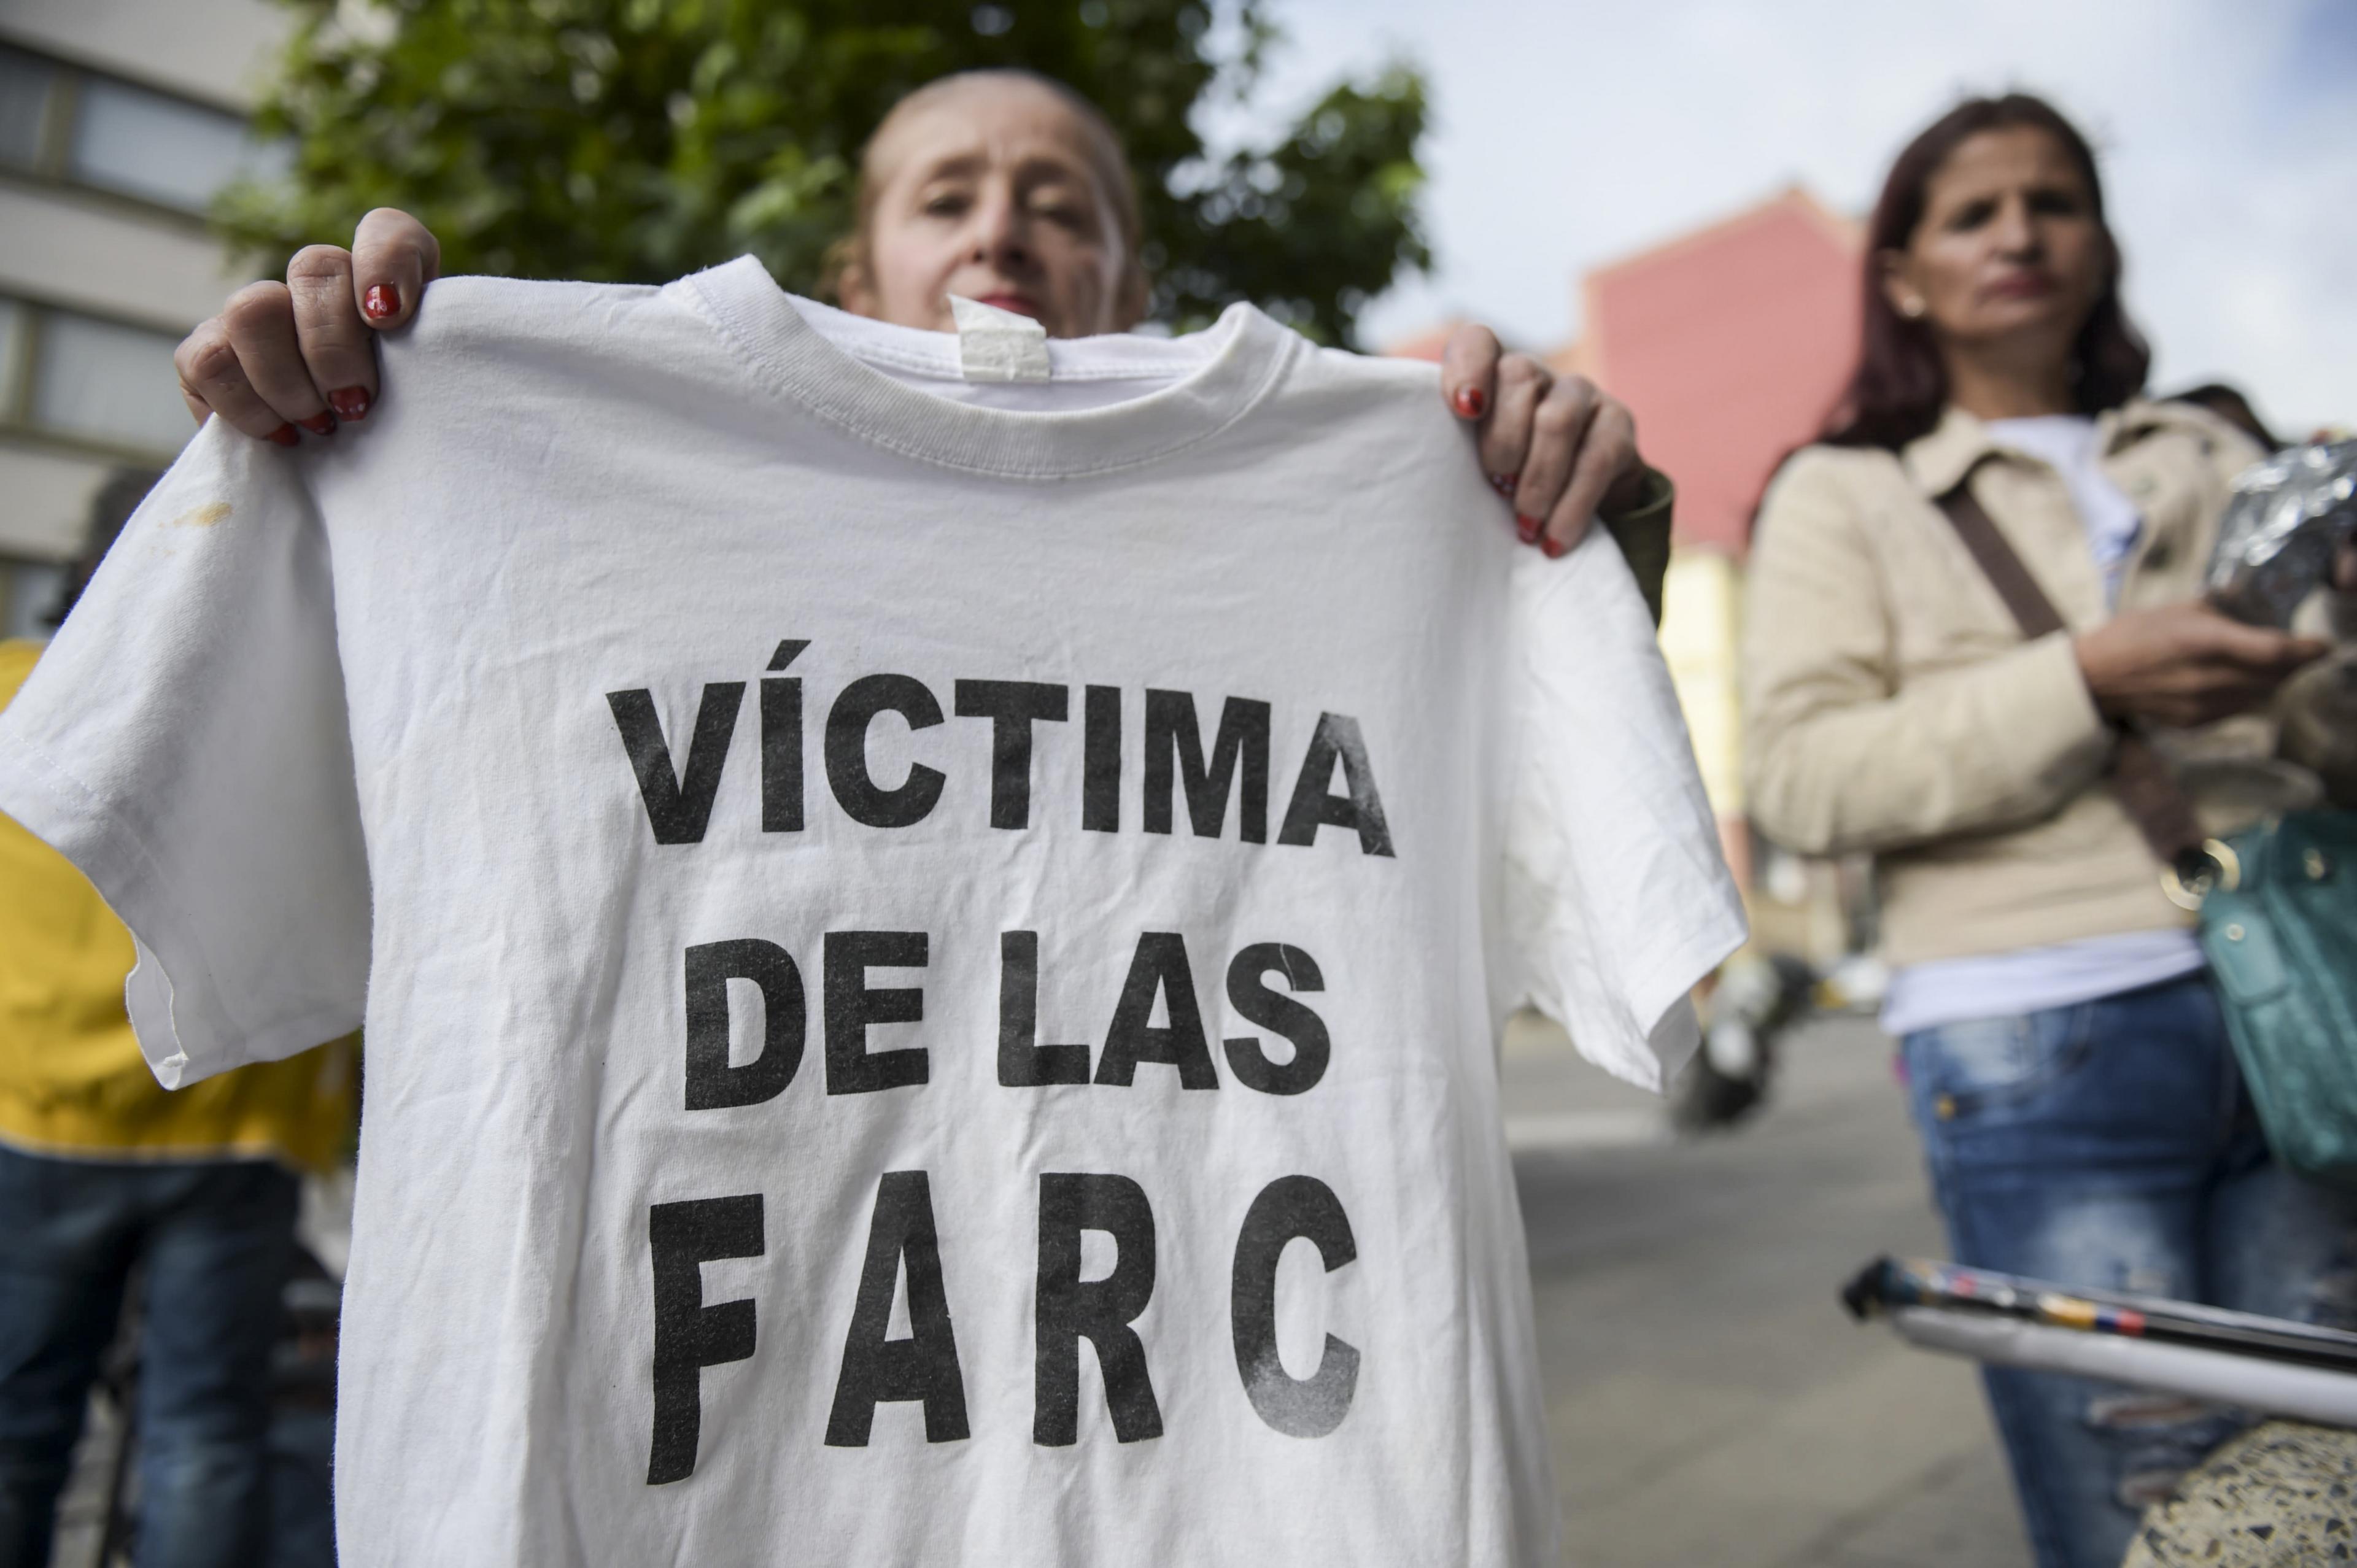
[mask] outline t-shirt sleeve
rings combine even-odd
[[[353,1030],[361,1023],[369,963],[370,900],[325,537],[293,456],[231,431],[217,418],[202,430],[131,520],[26,686],[0,717],[0,809],[73,861],[135,934],[137,960],[125,996],[140,1046],[167,1089],[247,1063],[278,1059]]]
[[[1512,706],[1502,889],[1504,967],[1512,1001],[1529,1003],[1564,1026],[1581,1054],[1618,1076],[1658,1090],[1693,1052],[1700,1039],[1689,990],[1746,940],[1746,921],[1648,609],[1620,553],[1595,530],[1566,558],[1552,562],[1534,551],[1518,552],[1512,585]]]

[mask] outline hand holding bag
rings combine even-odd
[[[2112,786],[2159,862],[2163,886],[2174,902],[2200,913],[2200,938],[2218,984],[2229,1034],[2269,1144],[2287,1167],[2334,1187],[2357,1189],[2357,813],[2326,811],[2292,811],[2222,840],[2203,837],[2190,801],[2158,750],[2133,730],[2121,728],[2109,773]],[[2028,639],[2066,628],[2050,601],[1968,488],[1969,475],[1938,503]]]

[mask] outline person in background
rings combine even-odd
[[[1763,498],[1751,565],[1745,663],[1747,777],[1758,823],[1801,853],[1874,854],[1892,982],[1885,1009],[1956,1258],[1971,1266],[2343,1325],[2357,1299],[2357,1227],[2348,1203],[2294,1177],[2270,1159],[2240,1079],[2190,916],[2164,896],[2158,864],[2104,776],[2121,726],[2180,731],[2244,715],[2204,743],[2255,755],[2274,744],[2264,706],[2326,643],[2230,621],[2201,603],[2202,577],[2233,476],[2262,454],[2251,438],[2203,408],[2142,398],[2149,353],[2122,307],[2121,267],[2093,153],[2080,133],[2043,101],[2014,95],[1965,102],[1920,134],[1896,159],[1870,221],[1861,360],[1830,429],[1786,462]],[[2147,1503],[2233,1428],[2218,1412],[2059,1376],[1992,1369],[1986,1383],[2041,1568],[2113,1568]],[[1937,502],[1965,484],[2066,620],[2066,631],[2028,641]],[[2357,562],[2342,558],[2339,585],[2357,589]]]
[[[143,1568],[249,1568],[264,1561],[270,1527],[271,1361],[295,1240],[299,1167],[324,1167],[343,1150],[352,1112],[352,1057],[342,1043],[167,1092],[136,1046],[124,1001],[135,943],[86,880],[65,860],[9,819],[0,816],[0,1568],[38,1568],[48,1562],[57,1511],[99,1365],[135,1287],[142,1326],[135,1424],[138,1472],[135,1562]],[[124,471],[95,498],[85,554],[70,574],[60,621],[156,476]],[[0,708],[16,695],[41,651],[37,642],[0,640]]]
[[[2205,409],[2246,435],[2266,452],[2274,452],[2287,444],[2263,422],[2246,395],[2240,389],[2223,382],[2207,382],[2174,394],[2171,400],[2190,403]]]
[[[953,73],[918,89],[895,104],[860,155],[855,231],[834,247],[824,287],[848,312],[920,330],[954,331],[947,296],[954,294],[1037,318],[1053,338],[1125,332],[1139,325],[1147,295],[1137,193],[1115,131],[1100,111],[1067,85],[1028,71],[999,69]],[[244,434],[290,446],[365,419],[381,392],[372,336],[407,325],[439,265],[439,242],[409,214],[380,208],[359,223],[352,248],[310,245],[291,258],[285,282],[246,286],[183,341],[175,356],[184,398],[199,423],[215,415]],[[1474,429],[1481,465],[1512,516],[1521,542],[1559,557],[1600,517],[1620,547],[1658,622],[1674,494],[1668,479],[1641,461],[1631,411],[1584,376],[1555,374],[1530,354],[1505,351],[1488,328],[1466,325],[1451,335],[1442,364],[1441,392],[1450,413]]]

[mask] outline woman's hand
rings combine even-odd
[[[285,283],[257,282],[231,295],[219,315],[199,325],[178,347],[174,357],[182,395],[199,424],[213,413],[249,435],[294,446],[297,426],[326,437],[340,424],[362,420],[377,397],[379,383],[372,334],[401,327],[410,319],[425,284],[439,274],[438,242],[421,222],[398,209],[377,209],[361,220],[350,251],[326,245],[307,246],[290,260]]]
[[[2197,601],[2130,612],[2075,639],[2073,646],[2083,677],[2099,710],[2112,719],[2140,718],[2176,727],[2201,725],[2250,710],[2266,702],[2290,674],[2330,650],[2328,642],[2242,624]]]
[[[1644,498],[1646,467],[1637,450],[1633,416],[1625,405],[1580,375],[1556,376],[1530,354],[1505,352],[1495,335],[1484,327],[1468,325],[1452,332],[1442,360],[1442,391],[1454,414],[1478,425],[1480,459],[1493,486],[1513,507],[1519,534],[1551,556],[1561,556],[1577,543],[1598,512],[1622,512]]]

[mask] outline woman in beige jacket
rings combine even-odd
[[[2089,145],[2050,105],[2019,95],[1964,102],[1918,137],[1895,163],[1871,221],[1862,359],[1833,429],[1786,463],[1763,500],[1751,572],[1747,659],[1747,769],[1756,821],[1769,836],[1804,854],[1873,853],[1894,980],[1886,1009],[1956,1256],[1969,1264],[2092,1286],[2130,1289],[2310,1319],[2345,1315],[2357,1294],[2357,1226],[2349,1208],[2276,1167],[2255,1128],[2188,917],[2162,894],[2158,865],[2105,779],[2118,727],[2266,726],[2253,715],[2324,643],[2231,622],[2200,604],[2201,581],[2233,475],[2260,455],[2251,439],[2195,407],[2140,397],[2149,357],[2118,300],[2119,263]],[[2041,1568],[2117,1563],[2145,1501],[2232,1428],[2221,1414],[2057,1376],[1992,1369],[1987,1387]],[[2061,612],[2066,630],[2027,641],[1937,502],[1966,485]]]

